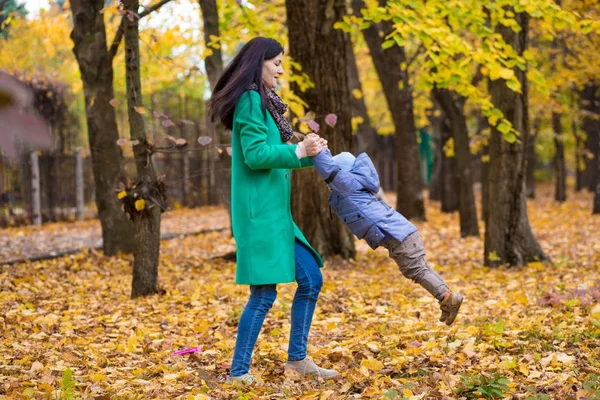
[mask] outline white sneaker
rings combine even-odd
[[[227,379],[227,383],[230,384],[242,385],[249,386],[255,384],[257,381],[255,377],[249,373],[247,373],[241,376],[235,377],[233,377],[229,376]]]
[[[304,375],[310,374],[319,377],[326,379],[330,379],[335,378],[339,376],[338,372],[332,369],[319,368],[309,356],[304,359],[299,361],[287,361],[285,365],[285,370],[292,370]]]

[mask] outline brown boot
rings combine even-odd
[[[458,293],[448,291],[444,299],[440,303],[441,314],[440,318],[440,322],[445,322],[449,326],[453,323],[463,302],[463,296]]]

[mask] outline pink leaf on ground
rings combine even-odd
[[[179,355],[183,355],[192,353],[196,353],[200,351],[200,347],[192,347],[194,348],[190,348],[176,351],[171,354],[172,356]]]

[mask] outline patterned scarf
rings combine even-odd
[[[282,100],[272,89],[264,87],[267,95],[266,105],[274,120],[280,132],[281,137],[284,142],[288,142],[293,136],[294,132],[287,119],[283,116],[287,109],[287,105]],[[258,91],[258,87],[256,84],[252,84],[251,89],[257,91]]]

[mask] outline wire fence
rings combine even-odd
[[[19,163],[9,164],[0,157],[0,227],[16,226],[29,224],[95,218],[97,214],[95,203],[95,190],[91,157],[82,157],[78,167],[77,155],[69,155],[46,153],[35,153],[37,161],[32,162],[32,154],[25,154]],[[229,171],[221,169],[216,152],[201,150],[195,151],[153,154],[153,163],[158,174],[165,174],[169,207],[176,208],[181,206],[194,207],[228,203],[219,189],[222,185],[221,180],[229,176]],[[397,167],[394,155],[393,138],[382,137],[379,146],[383,151],[379,153],[375,163],[384,190],[396,190]],[[127,176],[135,176],[135,160],[127,158],[123,163]],[[35,193],[39,189],[39,217],[35,212]],[[32,167],[36,162],[39,168],[39,175],[37,180]],[[78,186],[78,168],[80,177]]]

